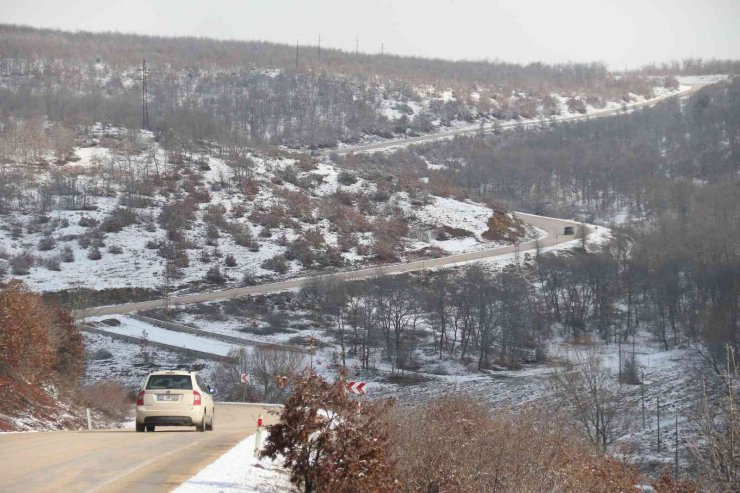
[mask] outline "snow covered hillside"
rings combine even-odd
[[[6,213],[0,216],[0,275],[21,279],[36,291],[58,291],[79,288],[98,290],[121,288],[167,289],[192,288],[202,285],[240,285],[299,275],[305,272],[366,266],[417,257],[461,252],[511,242],[511,238],[491,238],[488,222],[495,212],[489,206],[464,199],[430,195],[422,181],[412,186],[402,184],[393,176],[375,172],[343,171],[328,163],[304,154],[260,153],[240,147],[203,148],[197,153],[188,152],[171,142],[157,142],[151,133],[96,126],[80,137],[62,160],[47,155],[6,165],[10,193],[2,203]],[[511,237],[534,234],[521,229],[509,215]]]

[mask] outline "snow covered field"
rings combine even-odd
[[[229,343],[210,338],[201,337],[196,335],[172,331],[125,316],[116,317],[122,323],[117,326],[98,325],[97,328],[110,333],[145,339],[149,341],[161,343],[186,349],[190,349],[213,354],[219,356],[226,356],[235,345]],[[111,317],[90,317],[87,321],[98,321]]]
[[[174,490],[173,493],[283,493],[291,491],[292,486],[289,481],[289,473],[279,465],[279,460],[273,461],[269,459],[258,459],[254,457],[255,439],[257,435],[251,435]]]
[[[430,246],[452,254],[498,245],[481,237],[494,210],[483,204],[430,195],[422,206],[405,189],[378,192],[384,176],[371,180],[357,173],[347,174],[325,162],[298,165],[297,160],[250,154],[244,178],[220,157],[204,154],[180,165],[166,164],[173,158],[145,131],[130,144],[142,149],[123,156],[115,147],[127,141],[121,130],[96,126],[85,147],[75,147],[76,160],[49,168],[17,167],[28,181],[19,206],[0,218],[0,266],[9,276],[22,280],[34,291],[59,291],[69,289],[162,288],[165,265],[163,249],[173,235],[161,219],[177,201],[197,200],[192,218],[181,225],[177,275],[170,279],[175,288],[202,284],[209,270],[218,265],[226,285],[241,285],[246,274],[256,282],[296,276],[325,268],[323,256],[334,255],[332,262],[351,268],[378,263],[372,248],[377,237],[373,226],[400,213],[408,223],[409,234],[399,240],[398,254],[401,258]],[[47,186],[59,190],[44,214],[32,206]],[[437,239],[440,228],[464,228],[466,238]],[[24,253],[27,257],[25,272],[15,267]],[[251,188],[248,194],[236,184],[248,179]],[[267,261],[283,258],[284,271]],[[146,192],[131,197],[127,190],[133,187]],[[122,202],[137,201],[136,206],[121,210]],[[117,217],[125,217],[126,223],[116,227]],[[153,189],[147,181],[160,184]]]

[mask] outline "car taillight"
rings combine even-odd
[[[144,404],[144,398],[145,392],[146,391],[142,390],[138,393],[137,398],[137,406],[143,406]]]
[[[193,405],[196,406],[200,406],[201,404],[201,396],[199,392],[194,390],[193,393]]]

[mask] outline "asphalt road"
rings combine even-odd
[[[435,259],[330,274],[343,279],[360,279],[380,274],[394,274],[447,266],[460,262],[496,257],[514,252],[518,247],[520,252],[534,249],[534,241],[517,246],[511,246],[442,257]],[[308,278],[300,278],[255,286],[207,292],[172,297],[169,301],[171,306],[220,300],[279,292],[302,287]],[[404,139],[388,141],[340,150],[330,150],[325,153],[337,152],[343,154],[354,152],[368,152],[451,137],[459,135],[480,133],[480,128],[468,128]],[[564,225],[573,225],[573,222],[521,213],[515,213],[525,222],[548,232],[548,237],[540,242],[542,247],[555,245],[572,239],[562,235]],[[91,316],[123,314],[164,307],[165,300],[159,299],[149,301],[91,308],[73,312],[76,318],[83,318]],[[698,83],[681,92],[665,95],[640,103],[629,105],[630,110],[654,105],[661,101],[676,97],[685,98],[707,85],[703,83]],[[586,115],[577,115],[559,118],[557,122],[567,122],[611,116],[623,113],[621,109],[605,110]],[[501,124],[503,128],[519,126],[519,122]],[[482,131],[491,132],[494,127],[487,127]]]
[[[133,492],[140,493],[169,492],[255,431],[257,415],[262,414],[266,424],[274,423],[278,418],[260,406],[217,403],[215,413],[215,431],[200,433],[191,428],[166,428],[150,433],[138,433],[131,431],[110,430],[75,432],[12,433],[0,435],[0,490],[4,493],[33,493],[37,492],[92,493]]]
[[[451,255],[432,259],[334,273],[294,279],[260,285],[174,296],[169,299],[170,306],[221,300],[280,292],[299,288],[311,279],[333,276],[337,278],[356,280],[381,275],[396,274],[448,266],[461,262],[493,258],[519,251],[521,253],[535,248],[535,242],[531,241],[517,245],[507,246],[467,253]],[[577,224],[571,221],[521,213],[514,213],[523,221],[548,233],[540,242],[541,247],[553,246],[574,239],[573,236],[562,235],[564,226]],[[98,307],[75,311],[73,316],[80,318],[95,316],[122,314],[164,307],[165,299],[157,299],[148,301]]]
[[[498,125],[490,124],[481,128],[477,126],[460,128],[452,130],[413,137],[385,141],[340,149],[330,149],[323,152],[324,155],[336,154],[343,155],[354,153],[373,152],[391,148],[395,148],[459,136],[493,132],[497,129],[504,129],[517,127],[521,125],[529,126],[552,122],[544,117],[541,121],[523,122],[516,121],[504,123]],[[660,96],[643,102],[628,105],[628,111],[653,106],[661,101],[676,97],[684,98],[704,87],[706,83],[698,83],[692,85],[686,90]],[[558,117],[552,121],[558,123],[579,121],[617,115],[625,111],[621,108],[595,111],[589,114]]]

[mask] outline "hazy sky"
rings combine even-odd
[[[320,33],[323,45],[353,51],[357,35],[361,52],[379,52],[382,42],[386,52],[454,59],[498,59],[517,62],[603,61],[616,69],[686,57],[721,58],[740,58],[740,0],[365,0],[24,0],[0,0],[0,22],[76,30],[133,32],[162,35],[190,35],[231,39],[262,40],[289,43],[315,44]]]

